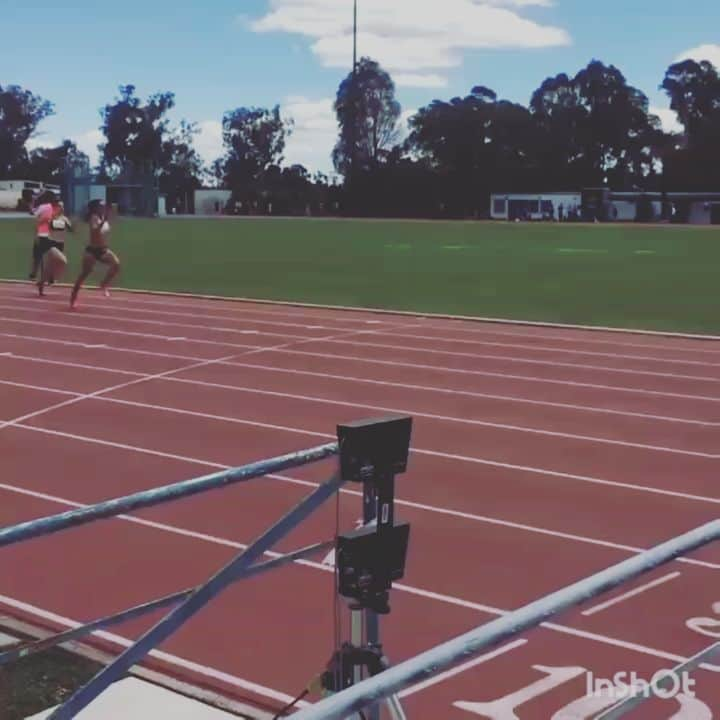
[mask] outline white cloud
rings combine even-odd
[[[98,145],[104,141],[104,137],[99,129],[88,131],[79,135],[70,136],[68,139],[76,143],[78,149],[86,154],[89,158],[92,166],[99,161],[99,156]],[[45,148],[56,148],[63,142],[65,138],[61,140],[54,136],[40,133],[30,139],[26,144],[26,148],[31,151],[36,149]]]
[[[446,87],[448,83],[447,77],[437,74],[398,73],[393,76],[396,85],[406,87],[433,88],[439,88]]]
[[[194,147],[204,162],[208,164],[213,162],[224,154],[222,131],[222,123],[214,120],[207,120],[198,123],[199,132],[194,139]]]
[[[447,71],[461,65],[463,51],[477,49],[510,48],[537,48],[568,45],[571,40],[565,30],[535,22],[522,16],[522,9],[528,6],[550,6],[550,0],[444,0],[440,2],[419,2],[415,0],[362,0],[359,20],[360,28],[358,41],[360,54],[374,58],[394,75],[398,85],[437,87],[445,84]],[[312,50],[325,67],[345,69],[352,65],[352,0],[270,0],[269,12],[251,25],[256,32],[280,32],[303,35],[310,40]]]
[[[333,177],[335,173],[332,161],[332,152],[338,137],[339,131],[332,98],[311,99],[303,96],[289,96],[281,104],[281,115],[286,120],[292,120],[292,131],[287,140],[283,165],[301,164],[312,173],[319,171]],[[195,138],[195,147],[206,162],[211,162],[223,154],[222,137],[222,127],[220,122],[210,120],[198,123],[201,133]],[[403,139],[408,133],[408,120],[417,110],[406,110],[402,115],[398,123]]]
[[[682,133],[684,129],[678,118],[677,114],[673,110],[666,108],[650,107],[649,110],[650,114],[658,116],[661,121],[662,127],[665,132],[678,133]]]
[[[104,142],[105,138],[100,130],[94,129],[73,138],[79,149],[89,157],[91,165],[96,165],[99,161],[99,154],[98,145]]]
[[[321,171],[329,175],[334,173],[331,154],[338,137],[338,127],[332,99],[328,98],[313,100],[303,97],[290,97],[282,104],[281,111],[284,118],[294,120],[292,134],[288,139],[285,151],[285,165],[301,164],[312,172]]]
[[[286,145],[284,165],[301,164],[312,172],[321,171],[329,174],[333,171],[331,155],[338,133],[332,99],[312,100],[304,97],[290,96],[281,104],[281,113],[284,119],[293,119],[293,128]],[[194,143],[195,148],[205,163],[209,164],[224,155],[222,132],[222,123],[214,120],[206,120],[198,123],[199,133],[195,136]]]
[[[699,62],[705,60],[711,62],[720,71],[720,44],[705,44],[685,51],[675,58],[675,62],[680,62],[684,60],[691,59]]]
[[[43,148],[53,148],[59,146],[61,143],[54,138],[43,133],[38,133],[26,142],[25,147],[27,151],[31,151]]]
[[[402,140],[405,140],[410,134],[410,129],[409,122],[412,117],[417,113],[417,109],[412,109],[410,110],[406,110],[402,113],[399,121],[398,126]]]

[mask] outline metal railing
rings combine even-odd
[[[556,592],[401,663],[293,715],[293,720],[344,720],[367,708],[373,707],[407,687],[426,680],[454,666],[477,656],[487,649],[541,625],[553,616],[570,609],[694,550],[720,540],[720,519],[682,535]],[[623,706],[618,706],[609,717],[618,718],[634,706],[635,698],[629,698]],[[719,650],[716,645],[701,653],[695,660],[699,667]]]
[[[400,690],[428,679],[526,631],[542,625],[551,617],[577,606],[692,551],[720,540],[720,520],[716,520],[637,555],[403,662],[294,714],[295,720],[343,720],[396,695]],[[242,550],[207,582],[94,621],[42,640],[32,641],[13,646],[0,653],[0,667],[10,662],[164,608],[172,608],[162,619],[52,713],[47,720],[67,720],[75,716],[230,585],[334,547],[334,541],[319,543],[259,563],[261,558],[340,489],[345,481],[339,468],[331,478],[317,487],[283,517]],[[143,491],[90,506],[0,529],[0,548],[135,511],[229,486],[341,455],[339,443],[332,443],[175,484]],[[720,653],[720,642],[673,669],[679,671],[699,667]],[[643,700],[630,696],[606,711],[603,720],[617,720]]]
[[[96,699],[100,694],[181,627],[230,585],[333,547],[334,541],[315,544],[264,562],[257,562],[273,547],[338,491],[345,482],[337,470],[330,479],[321,484],[286,514],[234,557],[230,562],[202,585],[180,591],[42,640],[28,642],[13,646],[0,654],[0,666],[13,661],[163,608],[172,608],[163,618],[53,712],[48,720],[67,720],[74,717]],[[170,485],[143,491],[90,506],[0,529],[0,548],[143,509],[196,495],[323,460],[339,455],[339,443],[333,443]]]

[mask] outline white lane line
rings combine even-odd
[[[608,636],[553,623],[544,623],[541,627],[565,634],[632,651],[676,662],[682,662],[686,659],[677,655],[643,645],[625,641]],[[457,597],[399,583],[394,585],[395,589],[415,596],[445,604],[497,616],[508,615],[510,611]],[[117,519],[151,528],[233,548],[242,549],[246,546],[236,542],[141,519],[131,516],[122,516]],[[319,562],[308,560],[297,560],[296,564],[327,573],[334,573],[334,568]],[[52,497],[30,491],[23,491],[23,493],[53,502]],[[720,666],[707,665],[703,668],[720,673]],[[86,507],[78,503],[69,503],[69,507]],[[268,553],[271,558],[274,553]]]
[[[141,319],[103,313],[102,315],[82,316],[76,317],[76,321],[81,320],[86,317],[95,322],[99,320],[135,324],[158,326],[166,328],[187,328],[205,331],[221,332],[246,335],[261,335],[271,337],[282,338],[286,340],[301,340],[308,339],[308,336],[291,335],[286,333],[280,333],[262,332],[257,330],[236,328],[222,327],[207,324],[198,324],[182,323],[171,321]],[[0,309],[12,311],[47,315],[47,310],[20,308],[0,304]],[[344,332],[339,328],[337,332]]]
[[[648,549],[588,537],[510,521],[396,498],[396,504],[410,509],[453,517],[474,522],[580,543],[631,554],[640,554]],[[199,465],[216,470],[227,470],[231,466],[181,455],[173,454],[120,443],[28,426],[15,426],[23,429],[91,444],[95,444]],[[316,489],[318,484],[311,481],[297,479],[281,474],[269,474],[267,478],[290,484]],[[676,560],[680,563],[715,570],[720,569],[719,564],[683,557]],[[34,494],[17,486],[6,484],[0,484],[0,489],[21,494]],[[70,501],[49,495],[35,494],[37,497],[62,504]],[[346,489],[342,489],[340,494],[362,498],[362,492]]]
[[[32,432],[59,437],[89,444],[93,444],[145,454],[166,459],[176,460],[219,470],[228,470],[230,466],[203,459],[194,458],[189,456],[146,448],[138,446],[81,435],[29,425],[17,424],[12,427]]]
[[[414,451],[421,455],[425,455],[503,469],[518,471],[605,486],[628,489],[671,497],[693,500],[715,504],[720,504],[720,498],[696,495],[658,488],[617,481],[608,480],[547,469],[489,460],[487,459],[425,449],[419,450]]]
[[[311,377],[323,380],[335,380],[345,383],[365,384],[438,394],[445,394],[451,396],[484,399],[585,412],[622,416],[648,420],[690,425],[710,428],[720,426],[720,422],[690,419],[590,406],[530,399],[522,396],[509,396],[458,390],[432,386],[427,386],[342,375],[284,368],[258,364],[233,361],[219,364],[226,366],[238,367],[276,374],[283,374],[302,377]],[[105,365],[96,367],[74,362],[54,360],[8,352],[0,355],[32,363],[89,369],[103,372],[142,376],[144,373],[114,369]],[[218,387],[217,383],[191,379],[172,377],[168,381],[200,386]]]
[[[632,590],[593,607],[581,613],[584,616],[592,616],[607,609],[654,588],[680,577],[681,572],[674,572],[640,586]]]
[[[151,373],[146,373],[135,371],[131,371],[109,367],[105,365],[90,365],[81,363],[55,360],[24,355],[13,352],[7,352],[5,353],[0,353],[0,356],[29,363],[65,367],[70,367],[78,369],[88,370],[100,373],[124,375],[138,377],[146,377]]]
[[[593,351],[541,345],[481,340],[473,340],[413,334],[402,333],[392,333],[392,338],[404,338],[422,340],[427,342],[450,343],[456,343],[460,345],[472,345],[527,350],[543,353],[551,352],[596,357],[613,358],[625,360],[647,361],[659,363],[702,366],[709,367],[720,367],[720,363],[696,360],[690,360],[652,356]],[[385,331],[376,331],[372,335],[383,335]]]
[[[353,345],[361,344],[365,347],[413,353],[440,355],[450,357],[466,358],[476,360],[485,360],[507,362],[522,364],[537,365],[613,373],[698,381],[703,382],[720,383],[720,377],[699,376],[646,370],[637,370],[622,368],[563,362],[551,360],[530,359],[516,356],[496,355],[487,355],[429,348],[413,347],[383,343],[372,343],[363,338],[362,342],[355,340],[339,340],[326,341],[332,344]]]
[[[484,377],[527,382],[543,385],[553,385],[638,395],[642,396],[689,400],[701,402],[720,403],[720,397],[652,390],[641,388],[600,384],[478,370],[460,369],[434,365],[403,362],[291,349],[271,350],[278,355],[282,354],[336,361],[345,361],[357,364],[418,370],[440,372],[446,375],[456,375],[464,377]],[[116,352],[187,361],[201,361],[201,357],[149,351],[112,346],[107,349]],[[47,344],[58,344],[70,347],[87,347],[82,342],[0,332],[0,336],[25,341]],[[220,364],[234,367],[244,367],[244,363],[229,362]],[[274,369],[281,371],[285,369],[265,366],[267,370]],[[149,336],[160,341],[159,336]]]
[[[67,323],[39,321],[4,317],[0,317],[0,321],[24,325],[28,325],[75,330],[79,330],[84,332],[123,336],[154,340],[161,342],[171,342],[181,340],[181,338],[165,335],[118,330],[110,328],[75,325]],[[185,342],[212,346],[229,347],[242,350],[251,350],[260,349],[262,346],[203,340],[187,338]]]
[[[193,301],[193,296],[184,295],[172,302],[166,302],[159,299],[143,300],[139,294],[117,295],[113,302],[120,308],[135,312],[200,318],[224,321],[251,322],[282,326],[299,327],[297,319],[303,317],[317,321],[320,317],[325,321],[354,322],[372,325],[387,325],[387,321],[350,318],[344,310],[326,314],[300,312],[302,306],[294,306],[297,312],[292,312],[244,307],[240,302],[228,308],[228,302],[222,303],[214,301],[196,305]],[[445,318],[422,323],[427,330],[450,330],[475,335],[503,336],[581,344],[605,345],[612,347],[629,347],[647,350],[663,350],[714,355],[720,355],[720,349],[710,349],[706,346],[714,343],[705,338],[695,342],[695,346],[631,342],[623,342],[617,339],[590,337],[597,334],[596,328],[582,328],[587,336],[580,338],[566,335],[522,332],[505,329],[500,325],[480,325],[475,321],[460,320],[456,318]],[[225,311],[230,314],[195,313],[177,311],[180,307],[220,311]],[[295,322],[283,322],[260,319],[254,320],[253,315],[263,317],[278,317],[293,318]],[[0,297],[16,300],[20,297],[17,292],[2,293]],[[89,307],[107,309],[107,304],[85,303]],[[661,337],[672,339],[672,334],[659,333]],[[517,326],[516,322],[508,321],[507,327]],[[154,308],[175,308],[176,310],[163,310]],[[419,319],[428,319],[418,315],[413,315]],[[3,291],[11,288],[0,286]]]
[[[546,353],[551,352],[565,354],[618,359],[633,361],[644,361],[662,364],[679,365],[688,365],[704,367],[720,367],[720,363],[704,361],[632,354],[623,354],[615,352],[603,352],[534,344],[513,343],[484,340],[471,340],[432,335],[423,335],[404,332],[394,332],[391,337],[413,339],[433,343],[455,343],[459,345],[474,345],[525,350],[535,353]],[[204,324],[194,324],[163,320],[151,320],[103,313],[100,317],[105,321],[116,321],[131,324],[141,324],[165,327],[178,327],[209,331],[246,335],[258,335],[272,337],[282,337],[286,339],[305,339],[306,336],[299,336],[249,329],[214,325],[209,323],[221,318],[191,314],[187,315],[205,320]],[[0,304],[0,309],[26,313],[45,314],[45,309],[31,308]],[[326,329],[319,325],[304,326],[288,323],[281,324],[295,329],[318,330]],[[386,334],[385,329],[368,331],[368,335],[375,336]],[[94,307],[108,307],[95,304]],[[154,311],[139,310],[146,313]],[[406,349],[418,349],[410,346]],[[172,315],[183,315],[177,312]]]
[[[151,650],[149,656],[169,665],[183,669],[204,677],[209,678],[276,701],[285,704],[292,702],[293,698],[283,693],[205,665],[200,664],[163,651]],[[85,624],[6,596],[0,595],[0,604],[63,627],[74,629],[81,627]],[[132,646],[135,642],[122,636],[104,631],[96,631],[91,634],[114,645],[126,648]],[[309,705],[303,701],[303,707]]]
[[[510,432],[526,433],[575,441],[610,445],[670,454],[708,459],[719,459],[720,455],[698,451],[617,440],[602,437],[588,436],[475,420],[438,415],[405,409],[342,401],[234,386],[211,383],[202,383],[203,386],[240,392],[268,397],[297,400],[308,402],[395,414],[411,414],[416,417],[441,422],[449,422],[489,428]],[[190,367],[167,371],[162,374],[148,376],[90,393],[72,393],[77,396],[76,402],[83,400],[92,400],[148,409],[174,414],[190,416],[224,422],[262,427],[291,432],[307,432],[301,429],[258,422],[242,418],[214,414],[152,403],[134,401],[113,397],[105,397],[106,393],[118,391],[146,381],[162,380],[169,375],[194,368]],[[70,400],[7,422],[7,424],[21,423],[38,415],[73,404]],[[31,386],[36,390],[52,392],[52,388],[40,386]],[[207,361],[198,365],[198,368],[213,362]],[[6,425],[0,424],[0,431]],[[324,437],[332,437],[326,434],[320,435]]]
[[[519,338],[526,340],[536,339],[540,341],[559,342],[577,345],[593,345],[626,348],[637,348],[647,351],[655,350],[691,353],[701,355],[720,355],[720,349],[713,349],[707,345],[718,347],[716,342],[703,340],[696,343],[695,348],[680,344],[666,344],[631,342],[621,342],[617,340],[603,339],[589,336],[596,333],[587,333],[586,337],[573,336],[569,333],[565,335],[532,333],[504,330],[491,327],[470,326],[466,323],[462,325],[444,323],[442,324],[427,324],[423,327],[427,330],[451,331],[461,333],[467,336],[493,336]]]
[[[575,435],[550,431],[545,431],[473,420],[465,420],[442,416],[433,416],[413,411],[412,416],[441,421],[449,421],[514,432],[521,432],[575,441],[610,445],[683,456],[714,460],[719,459],[720,455],[708,453],[601,438]],[[335,437],[326,433],[313,432],[293,427],[198,411],[112,397],[106,397],[98,393],[89,395],[87,399],[168,413],[243,425],[248,425],[287,432],[306,434],[326,438]],[[384,407],[318,399],[318,403],[373,410],[380,412],[407,414],[408,411]],[[253,394],[291,399],[310,400],[309,397],[290,396],[286,394],[255,390],[248,390]],[[15,422],[22,422],[27,418],[21,418]]]
[[[68,347],[88,349],[92,348],[109,350],[116,353],[130,354],[158,358],[188,361],[202,361],[204,358],[196,356],[192,356],[169,353],[152,352],[152,351],[104,345],[105,346],[91,346],[79,341],[64,340],[39,336],[22,335],[4,332],[0,332],[0,337],[3,337],[24,342],[34,342],[52,345],[59,345]]]
[[[210,313],[184,312],[176,310],[146,309],[139,305],[148,305],[154,307],[159,304],[142,302],[138,305],[128,303],[126,298],[121,298],[122,302],[118,302],[118,298],[114,298],[112,303],[113,307],[124,312],[130,312],[147,315],[164,316],[198,319],[205,321],[228,323],[265,325],[273,327],[285,327],[297,329],[339,331],[348,329],[341,319],[336,319],[337,327],[330,327],[316,322],[311,324],[305,324],[297,322],[270,320],[264,318],[256,319],[250,317],[244,312],[242,317],[237,314],[229,315],[219,315]],[[96,308],[103,311],[108,311],[108,305],[84,301],[83,308]],[[15,299],[15,296],[0,293],[0,298],[5,298],[9,300]],[[374,321],[358,321],[367,324]],[[61,306],[60,302],[50,303]],[[169,305],[169,307],[179,307],[176,305]],[[250,311],[249,315],[255,314]]]
[[[144,301],[115,295],[111,305],[119,310],[145,314],[193,318],[221,322],[249,323],[273,326],[310,329],[341,330],[347,328],[348,322],[366,325],[394,325],[398,322],[388,322],[327,316],[322,318],[312,315],[291,314],[242,309],[240,313],[228,309],[229,314],[220,314],[208,312],[190,312],[177,310],[183,307],[193,308],[193,304],[153,302]],[[16,293],[0,292],[0,298],[10,301],[24,299]],[[107,311],[109,305],[84,301],[83,306]],[[317,324],[319,323],[336,322],[338,327],[329,327],[325,324]],[[269,317],[281,318],[286,317],[286,321],[265,319]],[[50,302],[55,305],[64,307],[64,302]],[[145,309],[150,308],[175,308],[175,310],[163,309]],[[299,318],[307,318],[303,322],[299,322]],[[223,310],[217,307],[207,309]]]
[[[237,358],[261,353],[272,350],[279,350],[310,341],[296,340],[288,342],[268,348],[255,347],[248,351],[218,358],[204,360],[169,370],[138,378],[89,393],[79,395],[79,396],[18,417],[11,420],[0,423],[0,430],[8,426],[22,423],[56,410],[88,400],[97,400],[104,399],[105,394],[121,390],[139,384],[168,377],[177,373],[227,361]],[[339,338],[358,334],[358,330],[331,336],[322,339],[329,341]]]
[[[367,307],[352,307],[292,301],[277,301],[255,298],[243,298],[190,293],[159,291],[143,289],[117,288],[117,297],[125,301],[150,305],[174,307],[193,307],[199,309],[225,309],[229,312],[252,313],[285,317],[342,318],[349,322],[373,322],[379,324],[388,324],[383,320],[366,320],[362,317],[354,317],[351,313],[363,316],[388,317],[397,320],[403,318],[413,318],[431,322],[439,322],[482,327],[481,323],[491,331],[493,326],[502,327],[528,327],[534,329],[550,329],[554,331],[578,331],[594,335],[604,334],[618,337],[637,336],[696,341],[705,344],[720,340],[720,336],[715,335],[645,330],[637,328],[606,327],[591,325],[518,320],[510,318],[494,318],[382,309]],[[0,279],[10,289],[27,282],[10,279]],[[154,299],[142,301],[142,297]],[[169,298],[170,303],[162,299]]]
[[[675,423],[712,427],[720,425],[720,422],[716,422],[629,411],[585,405],[531,399],[524,396],[503,395],[451,389],[442,387],[389,381],[346,375],[340,375],[264,365],[232,361],[222,365],[252,369],[270,373],[295,375],[303,377],[313,377],[351,383],[375,385],[382,387],[390,387],[417,392],[426,392],[438,394],[444,394],[455,397],[464,397],[523,404],[586,412],[614,415]],[[174,377],[172,381],[193,383],[198,381]]]
[[[0,430],[8,426],[25,422],[62,408],[67,407],[88,400],[94,400],[99,399],[106,393],[112,392],[127,388],[135,385],[164,377],[183,370],[187,370],[208,365],[221,360],[228,360],[235,357],[231,355],[215,360],[208,360],[198,363],[140,378],[136,378],[122,383],[100,389],[91,393],[78,394],[73,398],[64,401],[23,415],[15,418],[11,420],[0,423]]]
[[[425,449],[411,448],[411,453],[484,466],[580,482],[607,487],[617,488],[639,492],[711,504],[720,504],[720,498],[692,494],[659,488],[568,473],[542,468],[500,462],[477,457],[473,457]],[[104,444],[112,444],[105,441],[97,440],[45,428],[16,423],[13,427],[19,427],[23,429],[76,439],[89,442],[98,442]],[[270,425],[247,421],[248,425],[273,429],[277,429],[313,437],[319,437],[325,440],[336,438],[327,434]],[[141,452],[146,450],[133,446],[119,444],[116,446],[128,449],[136,449]]]
[[[712,377],[601,366],[573,363],[564,363],[555,361],[521,358],[515,356],[487,355],[440,350],[428,348],[415,348],[399,345],[367,342],[367,338],[372,334],[367,329],[345,333],[348,335],[365,335],[362,341],[338,337],[329,338],[321,337],[305,338],[293,344],[328,343],[332,344],[359,345],[368,348],[384,349],[412,353],[417,353],[483,360],[545,366],[556,368],[568,368],[583,371],[595,371],[619,374],[644,376],[712,383],[720,383],[720,377]],[[52,323],[40,321],[5,317],[0,316],[0,321],[11,323],[61,328],[151,339],[162,341],[170,341],[175,338],[161,335],[92,327],[58,322]],[[186,342],[217,347],[224,347],[246,349],[261,349],[261,347],[197,338],[186,338]],[[262,348],[269,352],[275,348]]]
[[[0,385],[48,393],[53,394],[57,394],[77,398],[81,397],[82,393],[54,388],[34,385],[32,384],[6,380],[0,380]]]
[[[314,357],[336,361],[341,360],[357,363],[393,367],[437,371],[447,374],[497,378],[524,381],[543,384],[550,384],[584,388],[680,399],[685,399],[712,402],[720,402],[720,396],[711,396],[663,391],[651,390],[640,388],[547,378],[481,370],[449,367],[403,361],[383,360],[381,359],[329,353],[323,353],[304,350],[284,350],[277,353],[310,357]]]
[[[177,311],[181,307],[195,307],[193,303],[183,300],[172,302],[142,300],[139,295],[115,297],[114,303],[120,308],[140,313],[239,322],[254,322],[276,326],[299,327],[297,317],[306,317],[317,321],[318,314],[294,313],[222,306],[217,302],[198,306],[198,309],[216,310],[224,310],[231,314],[194,313]],[[441,324],[422,324],[426,329],[451,330],[467,334],[515,337],[526,339],[535,339],[580,344],[604,345],[614,347],[628,347],[646,350],[663,350],[714,355],[720,355],[720,351],[698,346],[709,344],[706,340],[697,343],[697,347],[688,347],[680,345],[622,342],[618,340],[589,337],[576,338],[554,334],[550,335],[504,330],[489,326],[480,327],[475,323],[450,319]],[[386,325],[385,321],[347,318],[345,313],[323,314],[324,321],[351,322],[364,323],[370,325]],[[281,322],[262,319],[265,317],[278,317],[295,318],[295,322]],[[86,306],[106,310],[108,305],[85,302]],[[9,299],[18,299],[18,293],[0,294]],[[257,320],[253,319],[252,315],[258,315],[261,319]],[[165,310],[156,308],[176,308],[176,310]]]
[[[168,382],[173,382],[194,385],[199,384],[203,386],[237,392],[341,406],[366,409],[390,414],[411,414],[415,416],[437,421],[450,422],[510,431],[544,435],[582,441],[613,444],[622,446],[717,459],[720,455],[663,446],[650,445],[594,436],[582,435],[500,423],[430,413],[404,408],[398,408],[305,395],[266,390],[257,388],[202,381],[187,380],[183,378],[168,378]],[[720,425],[720,423],[700,423],[702,426],[713,427]]]
[[[407,688],[398,694],[398,699],[403,699],[465,672],[473,668],[519,648],[527,644],[528,640],[522,638],[517,640],[467,662],[457,666],[452,669],[439,674],[429,680],[418,683]]]

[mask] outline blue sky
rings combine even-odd
[[[199,147],[208,160],[219,152],[219,125],[223,112],[239,105],[280,105],[297,125],[287,151],[288,160],[327,171],[335,130],[330,101],[351,62],[350,25],[352,0],[184,0],[127,0],[123,3],[35,2],[23,11],[14,0],[0,0],[0,84],[20,84],[55,102],[58,115],[44,123],[34,144],[51,144],[71,136],[88,152],[98,143],[99,107],[114,97],[118,84],[135,84],[142,97],[157,90],[173,90],[178,98],[174,119],[186,118],[202,125]],[[666,67],[681,55],[704,56],[720,65],[720,3],[702,0],[689,4],[664,0],[360,0],[360,52],[378,58],[397,80],[399,98],[406,113],[436,98],[450,98],[480,83],[496,90],[500,96],[524,103],[546,76],[561,72],[574,73],[594,57],[619,66],[631,83],[646,91],[655,107],[666,110],[668,104],[658,88]],[[671,113],[662,118],[671,124]]]

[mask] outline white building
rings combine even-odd
[[[10,211],[14,211],[18,210],[22,200],[28,200],[33,196],[45,191],[51,191],[60,194],[61,190],[60,186],[43,183],[38,181],[18,180],[0,180],[0,210]]]
[[[491,218],[497,220],[537,220],[550,219],[559,220],[561,212],[564,219],[571,213],[580,211],[582,203],[582,194],[578,192],[551,192],[549,193],[527,193],[495,194],[491,195]]]
[[[222,214],[232,195],[230,190],[207,188],[195,190],[194,197],[194,211],[196,215],[206,216]]]
[[[600,218],[610,222],[637,222],[639,209],[645,222],[673,222],[697,225],[720,224],[720,193],[684,192],[619,192],[601,191],[587,191],[586,200],[595,195],[594,205],[600,212]],[[562,193],[491,194],[491,218],[497,220],[555,220],[581,219],[583,215],[583,192],[566,192]]]

